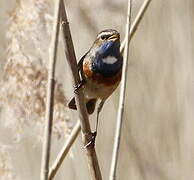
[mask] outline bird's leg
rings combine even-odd
[[[79,83],[74,86],[74,93],[76,93],[77,94],[80,88],[84,87],[82,86],[87,82],[83,79],[81,79]]]
[[[88,143],[83,147],[85,148],[94,147],[95,146],[95,142],[96,134],[95,132],[92,132],[86,135],[88,135]]]
[[[101,111],[105,101],[105,99],[101,100],[101,101],[98,107],[97,112],[97,116],[95,128],[95,131],[91,133],[91,137],[89,143],[85,145],[85,149],[86,148],[90,146],[93,146],[94,148],[95,144],[95,140],[97,135],[98,122],[99,118],[99,114]]]
[[[99,119],[99,115],[101,111],[105,101],[104,99],[102,100],[101,101],[98,107],[97,112],[97,117],[96,122],[94,135],[96,136],[97,134],[98,123]]]

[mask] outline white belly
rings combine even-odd
[[[101,99],[105,99],[109,97],[117,87],[119,83],[119,82],[117,83],[113,86],[106,86],[103,84],[98,84],[87,82],[84,88],[84,94],[87,100],[88,99],[94,99],[92,98]]]

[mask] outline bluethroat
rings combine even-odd
[[[78,69],[80,74],[81,82],[76,86],[76,90],[83,86],[83,91],[85,99],[86,106],[88,114],[92,114],[94,112],[97,100],[101,100],[97,109],[97,117],[94,135],[96,137],[98,123],[99,115],[106,100],[114,91],[120,83],[122,71],[122,64],[123,60],[122,56],[120,52],[120,34],[115,30],[111,29],[107,29],[100,32],[97,36],[92,46],[89,50],[81,59],[78,64]],[[72,98],[68,105],[69,109],[76,109],[75,98]]]

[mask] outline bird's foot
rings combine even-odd
[[[91,132],[89,138],[89,142],[83,147],[85,148],[89,148],[89,147],[93,148],[95,145],[95,141],[97,134],[96,130],[95,132]]]
[[[81,89],[85,83],[85,80],[82,79],[79,83],[74,86],[74,93],[77,94],[80,88]]]

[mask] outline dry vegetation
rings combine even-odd
[[[24,124],[28,124],[36,126],[43,126],[45,110],[46,89],[47,81],[48,48],[45,44],[50,42],[50,30],[52,17],[48,9],[48,2],[44,1],[17,1],[14,10],[10,11],[9,18],[8,30],[6,34],[8,43],[6,61],[4,68],[3,79],[1,93],[1,98],[3,105],[6,105],[8,110],[12,113],[14,118],[10,120],[13,124],[13,128],[20,133],[22,133],[22,128]],[[64,135],[64,133],[68,133],[70,129],[69,118],[66,111],[66,105],[67,101],[60,83],[56,82],[55,90],[54,121],[54,132],[59,136]],[[40,129],[40,136],[42,136],[42,130]],[[27,121],[34,121],[33,123]]]
[[[194,178],[193,171],[194,163],[193,154],[194,144],[193,131],[194,83],[193,45],[194,35],[193,16],[194,4],[192,0],[185,1],[177,0],[167,2],[161,0],[152,2],[131,44],[128,77],[127,97],[119,163],[118,168],[118,179],[126,180],[130,179],[137,180],[182,180]],[[0,24],[2,28],[0,35],[1,90],[0,99],[1,104],[0,113],[0,180],[8,180],[39,179],[41,152],[41,144],[37,140],[42,139],[44,117],[48,58],[48,46],[50,41],[54,1],[48,0],[10,0],[9,2],[1,1]],[[66,1],[68,15],[77,57],[81,57],[90,46],[97,32],[105,28],[114,28],[119,30],[123,38],[125,29],[127,1],[105,1],[101,0],[93,2],[81,0]],[[53,136],[51,162],[54,160],[77,118],[77,114],[66,109],[66,102],[73,96],[68,66],[65,62],[62,43],[60,43],[57,71],[57,82],[55,91],[54,118],[54,131],[57,136]],[[104,179],[108,179],[112,149],[118,102],[118,90],[108,101],[103,109],[100,121],[99,134],[97,138],[97,154]],[[55,178],[61,180],[65,177],[70,180],[89,179],[87,165],[83,155],[82,144],[79,138]],[[143,0],[133,0],[133,20],[137,12]]]

